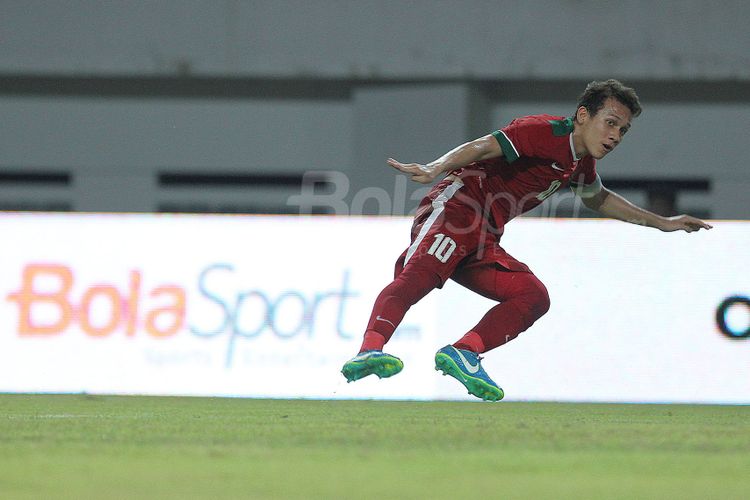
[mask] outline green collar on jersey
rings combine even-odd
[[[549,122],[552,126],[553,135],[558,136],[563,136],[568,135],[572,133],[574,129],[573,120],[571,117],[569,117],[562,120],[549,120]]]

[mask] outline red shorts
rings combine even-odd
[[[399,275],[403,269],[412,266],[433,272],[440,277],[442,287],[446,280],[458,272],[483,268],[530,273],[530,269],[505,251],[499,244],[502,228],[495,228],[489,222],[489,217],[483,211],[482,203],[469,193],[462,181],[446,179],[435,185],[419,205],[412,228],[411,244],[399,258],[396,264],[395,274]]]

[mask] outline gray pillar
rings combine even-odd
[[[349,173],[350,188],[347,200],[352,214],[399,215],[413,211],[428,187],[411,181],[385,164],[389,156],[403,162],[428,163],[461,143],[491,132],[489,121],[490,110],[481,92],[467,84],[417,84],[381,87],[363,87],[356,90],[354,96],[353,164]]]
[[[750,183],[744,179],[737,177],[712,181],[711,193],[712,203],[711,217],[715,219],[748,219],[750,212],[750,199],[747,195],[750,190]]]

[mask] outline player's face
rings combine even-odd
[[[621,141],[631,125],[632,114],[626,106],[614,98],[608,98],[601,109],[593,116],[589,114],[585,108],[579,108],[577,115],[577,120],[581,128],[581,141],[587,153],[596,159],[601,159],[614,149]]]

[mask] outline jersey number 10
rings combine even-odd
[[[434,235],[435,240],[427,252],[430,255],[434,255],[440,262],[445,263],[456,249],[456,242],[451,238],[441,233]]]

